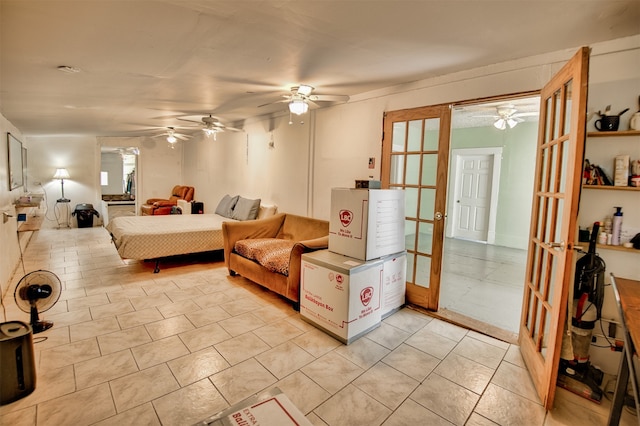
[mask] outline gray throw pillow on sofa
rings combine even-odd
[[[253,200],[240,197],[234,207],[231,217],[233,219],[240,220],[240,221],[256,219],[257,215],[258,215],[261,199],[257,199]]]
[[[233,197],[227,194],[220,201],[216,208],[215,213],[224,217],[231,218],[233,213],[233,210],[237,203],[239,198],[239,194]]]

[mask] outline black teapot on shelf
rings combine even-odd
[[[618,114],[610,114],[611,105],[608,105],[603,113],[599,111],[597,114],[602,118],[600,118],[594,122],[595,128],[599,131],[617,131],[619,127],[620,121],[620,117],[630,109],[628,108],[625,109]]]

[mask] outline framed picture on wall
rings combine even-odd
[[[24,182],[23,157],[22,143],[10,133],[7,133],[8,159],[9,185],[9,191],[23,186]]]

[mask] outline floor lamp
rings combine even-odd
[[[55,179],[60,179],[61,185],[61,198],[56,201],[59,202],[65,203],[70,202],[70,200],[66,198],[65,199],[64,190],[64,179],[69,179],[70,177],[69,173],[68,173],[67,169],[63,168],[58,168],[55,173],[53,177]]]

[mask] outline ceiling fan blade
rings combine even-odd
[[[182,134],[174,134],[173,136],[177,138],[178,139],[183,140],[187,140],[191,138],[191,136]]]
[[[537,112],[531,111],[533,112],[519,112],[512,115],[512,117],[520,117],[533,116],[537,116],[540,114]]]
[[[311,95],[307,98],[312,101],[329,102],[346,102],[349,100],[349,96],[345,95]]]

